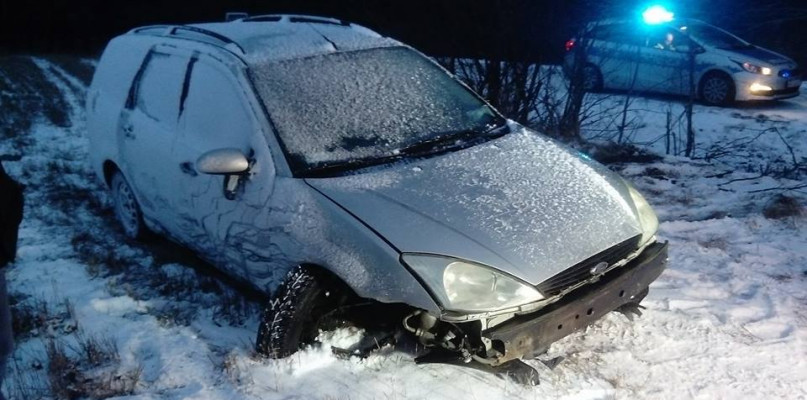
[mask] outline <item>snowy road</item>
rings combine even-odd
[[[86,166],[87,141],[83,132],[82,102],[90,64],[65,59],[17,59],[0,63],[0,100],[8,116],[0,122],[15,128],[0,141],[0,154],[19,154],[22,159],[3,164],[27,186],[26,219],[21,230],[19,262],[7,273],[23,333],[4,391],[15,399],[53,398],[55,381],[78,390],[93,384],[96,391],[81,392],[101,398],[116,395],[129,399],[403,399],[408,398],[485,399],[611,399],[720,399],[807,399],[807,232],[804,216],[767,220],[761,211],[781,192],[805,202],[804,189],[783,190],[805,184],[804,170],[788,173],[786,169],[807,163],[807,95],[785,102],[728,109],[696,106],[697,160],[668,155],[657,163],[613,165],[644,192],[661,217],[660,237],[671,242],[669,268],[652,287],[642,317],[632,322],[615,312],[598,323],[553,345],[547,357],[564,356],[565,360],[552,371],[530,360],[541,372],[542,384],[532,389],[470,369],[441,365],[415,366],[411,354],[386,349],[365,360],[338,360],[326,348],[305,350],[283,361],[260,360],[251,354],[258,308],[207,276],[197,262],[167,245],[127,244],[113,221],[105,197]],[[630,139],[663,155],[665,109],[681,107],[665,99],[638,99],[633,104],[638,121]],[[53,343],[61,344],[83,378],[52,377]],[[337,331],[323,341],[335,345],[355,338],[355,332]],[[94,360],[85,354],[91,342],[113,356]],[[68,110],[62,119],[54,109]],[[14,118],[30,118],[27,124]]]

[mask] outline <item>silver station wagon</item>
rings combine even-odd
[[[256,337],[260,353],[282,358],[315,341],[318,333],[341,315],[388,322],[402,334],[449,358],[495,367],[541,352],[553,342],[618,308],[636,306],[666,266],[667,244],[656,242],[657,218],[645,199],[626,181],[591,159],[507,119],[433,61],[407,46],[362,27],[337,20],[306,16],[270,15],[220,23],[142,27],[111,40],[99,63],[87,99],[91,162],[100,178],[111,188],[116,214],[127,236],[137,239],[150,230],[187,246],[221,270],[267,294],[269,299]]]

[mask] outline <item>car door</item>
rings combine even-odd
[[[646,39],[641,49],[639,72],[637,83],[639,89],[646,91],[669,94],[687,94],[689,86],[689,60],[690,40],[681,32],[668,27],[658,27],[648,31]]]
[[[249,269],[266,262],[272,249],[266,244],[271,231],[268,202],[273,192],[275,175],[275,167],[263,132],[265,124],[259,122],[258,113],[236,72],[236,67],[226,67],[211,57],[199,56],[191,61],[189,72],[190,79],[182,106],[180,121],[181,129],[171,158],[176,169],[183,173],[177,183],[173,204],[183,241],[230,274],[245,280],[249,279]],[[229,198],[224,195],[224,182],[228,177],[220,175],[207,175],[196,170],[195,163],[202,154],[219,149],[237,149],[247,156],[251,165],[248,174],[241,177],[235,195]]]
[[[181,89],[188,61],[186,57],[155,49],[147,55],[130,89],[125,108],[120,115],[118,129],[118,142],[121,155],[121,167],[139,199],[144,215],[152,224],[156,223],[158,230],[170,224],[170,191],[173,184],[168,162],[177,136],[177,123]]]
[[[629,90],[633,88],[636,77],[639,53],[638,39],[630,24],[626,23],[603,24],[593,28],[593,42],[589,44],[590,48],[588,52],[591,60],[601,70],[604,87],[616,89]]]

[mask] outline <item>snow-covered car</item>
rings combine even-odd
[[[726,105],[736,101],[785,99],[798,96],[803,74],[794,60],[785,56],[749,43],[728,32],[704,22],[692,19],[677,19],[670,22],[653,25],[633,20],[605,20],[592,23],[579,36],[566,42],[565,72],[572,72],[577,61],[582,63],[581,73],[585,89],[591,91],[603,89],[634,90],[687,96],[690,92],[690,70],[694,70],[693,81],[697,96],[708,105]],[[694,68],[691,68],[691,57],[694,57]]]
[[[189,247],[220,269],[271,296],[259,328],[257,347],[264,354],[283,358],[315,340],[318,332],[334,315],[371,304],[390,311],[385,316],[427,345],[496,366],[545,349],[553,342],[620,307],[638,304],[666,265],[667,244],[656,241],[657,218],[645,199],[627,182],[590,158],[506,119],[432,60],[396,41],[351,23],[309,16],[259,16],[223,23],[142,27],[113,39],[104,51],[88,93],[87,107],[91,162],[98,175],[111,189],[116,215],[128,237],[140,238],[148,229]]]

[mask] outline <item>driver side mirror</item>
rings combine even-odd
[[[246,156],[240,150],[232,148],[227,148],[210,151],[197,158],[196,165],[197,170],[205,174],[218,175],[225,175],[242,174],[248,171],[249,167],[249,162]]]
[[[226,148],[210,151],[205,153],[196,160],[196,169],[200,172],[212,175],[224,175],[224,196],[229,200],[235,199],[242,177],[248,173],[250,168],[250,162],[247,157],[240,150],[232,148]]]

